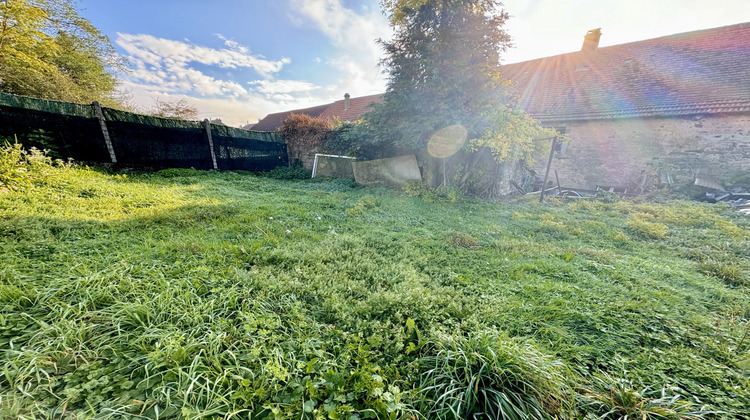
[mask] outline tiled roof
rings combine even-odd
[[[342,121],[354,121],[368,111],[371,104],[382,101],[383,95],[381,94],[372,95],[354,98],[350,98],[350,107],[345,109],[345,100],[341,100],[331,103],[309,108],[281,112],[268,115],[252,126],[252,130],[257,131],[274,131],[278,129],[286,118],[292,114],[305,114],[314,117],[318,117],[332,119],[336,118]]]
[[[685,33],[595,49],[591,51],[570,53],[518,63],[503,65],[501,70],[505,78],[511,81],[519,96],[522,107],[534,117],[544,122],[729,113],[750,112],[750,23],[734,25]],[[338,118],[344,121],[355,120],[365,113],[370,103],[382,101],[383,94],[351,98],[350,109],[344,110],[344,100],[316,107],[267,115],[252,130],[274,131],[290,113],[304,113],[314,117]]]
[[[596,49],[589,52],[576,52],[502,66],[503,75],[513,83],[520,97],[521,104],[528,113],[541,121],[556,121],[688,115],[736,112],[750,112],[750,22],[723,27],[685,33]]]
[[[300,114],[305,114],[315,118],[319,116],[332,104],[326,104],[313,107],[276,113],[270,114],[262,119],[252,127],[252,130],[257,131],[274,131],[278,129],[286,118],[293,113]]]
[[[322,118],[332,119],[336,118],[342,121],[354,121],[356,120],[369,110],[370,105],[374,103],[382,102],[383,98],[383,94],[375,94],[377,95],[372,95],[354,98],[350,98],[349,108],[345,110],[345,100],[340,100],[333,103],[319,116]]]

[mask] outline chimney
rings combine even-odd
[[[593,51],[597,49],[601,35],[601,28],[596,28],[598,29],[593,29],[588,31],[584,37],[584,41],[582,46],[581,51],[585,52],[588,51]]]
[[[345,99],[344,106],[344,110],[348,110],[350,107],[350,95],[349,93],[345,93],[344,97]]]

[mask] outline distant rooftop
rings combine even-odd
[[[717,28],[689,32],[606,47],[598,47],[599,38],[607,35],[598,29],[588,31],[581,51],[500,66],[503,76],[511,82],[519,97],[521,106],[535,118],[545,122],[603,119],[750,112],[750,22]],[[252,127],[255,131],[275,131],[291,113],[301,113],[316,117],[353,121],[365,113],[371,103],[383,101],[383,94],[354,98],[346,99],[315,107],[270,114]]]

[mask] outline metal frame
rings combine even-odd
[[[325,157],[342,158],[356,160],[356,158],[342,155],[338,155],[324,154],[316,153],[314,157],[314,161],[311,178],[314,178],[317,170],[318,160],[319,156]]]

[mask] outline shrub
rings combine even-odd
[[[10,144],[6,142],[4,146],[0,148],[0,189],[18,190],[22,190],[30,186],[35,177],[43,176],[44,169],[48,168],[59,161],[54,162],[42,152],[35,148],[25,150],[20,143]]]
[[[330,132],[333,128],[333,123],[326,119],[316,118],[303,114],[292,114],[284,120],[279,130],[285,137],[287,144],[290,161],[301,159],[304,154],[312,152],[320,148],[323,144],[323,140]]]
[[[468,337],[444,337],[426,346],[431,354],[422,357],[417,361],[422,371],[420,388],[422,396],[420,411],[428,418],[451,419],[495,418],[510,419],[545,419],[563,414],[567,406],[567,386],[562,376],[562,363],[543,354],[530,344],[519,342],[493,332],[487,332]]]

